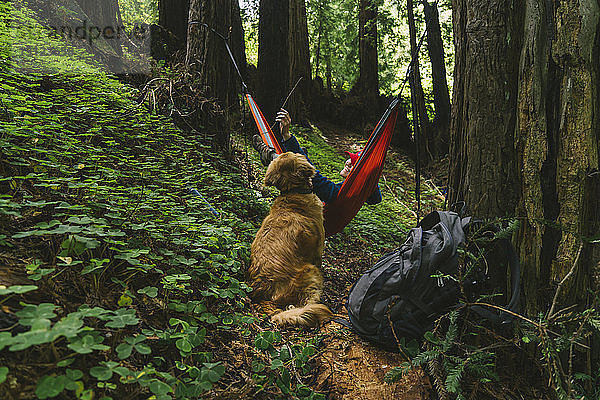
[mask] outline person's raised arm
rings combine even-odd
[[[289,114],[285,109],[281,108],[276,117],[276,122],[280,123],[283,140],[285,141],[289,140],[291,136],[289,131],[289,127],[291,123],[291,118]]]

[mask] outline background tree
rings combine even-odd
[[[261,0],[259,12],[258,85],[257,97],[268,121],[274,121],[275,115],[290,91],[301,76],[302,80],[286,106],[295,122],[300,123],[307,121],[310,104],[311,74],[306,7],[304,0]]]
[[[186,48],[188,25],[189,6],[190,0],[158,0],[158,13],[160,32],[159,37],[161,46],[155,47],[157,52],[158,58],[163,59],[170,59],[175,53],[184,51]]]
[[[256,93],[257,100],[268,121],[274,121],[275,115],[286,95],[289,79],[289,70],[288,66],[289,54],[288,32],[289,28],[289,0],[261,0],[259,8],[259,35],[258,58],[258,85]]]
[[[568,276],[558,298],[558,306],[577,302],[581,305],[588,304],[589,289],[599,290],[600,250],[584,238],[599,234],[600,226],[598,213],[600,196],[599,147],[598,141],[600,104],[598,95],[600,63],[599,4],[590,1],[585,8],[566,0],[530,0],[520,3],[504,0],[487,1],[455,0],[453,4],[456,51],[451,129],[452,136],[450,190],[450,201],[465,200],[474,214],[483,217],[520,216],[522,222],[517,241],[523,267],[523,289],[528,313],[546,312],[551,307],[558,283]]]
[[[439,158],[447,154],[449,146],[450,100],[446,72],[444,50],[439,20],[439,14],[437,6],[424,1],[423,6],[427,32],[427,49],[431,63],[433,96],[433,103],[435,111],[435,116],[430,127],[431,129],[429,148],[434,158]]]
[[[227,109],[238,110],[240,105],[239,97],[241,86],[240,80],[227,52],[222,39],[211,31],[198,24],[191,24],[188,28],[186,63],[187,72],[191,80],[198,84],[206,97],[218,99],[221,106]],[[229,41],[231,48],[238,54],[234,54],[239,65],[245,65],[245,56],[243,50],[243,36],[239,6],[237,0],[222,0],[214,1],[190,0],[189,21],[199,21],[207,24],[222,35],[227,37],[231,34]],[[216,145],[224,150],[229,148],[229,131],[225,129],[216,138]]]
[[[307,123],[309,117],[310,99],[312,82],[308,34],[307,17],[305,0],[290,0],[289,5],[289,31],[288,35],[289,41],[289,74],[287,89],[291,90],[293,86],[301,78],[297,88],[290,98],[287,108],[297,121]]]
[[[376,99],[379,94],[378,65],[378,51],[377,14],[377,3],[373,0],[359,0],[358,20],[359,24],[358,40],[359,46],[359,75],[353,89],[357,93],[364,99],[366,103],[377,104]]]
[[[418,118],[416,120],[413,116],[413,125],[415,122],[419,124],[420,144],[420,154],[427,157],[422,159],[425,163],[433,157],[429,146],[432,141],[430,136],[429,119],[425,105],[425,98],[421,80],[420,66],[417,34],[416,29],[415,16],[413,8],[413,0],[407,0],[407,17],[409,29],[409,38],[411,59],[414,59],[409,80],[412,100],[412,112],[417,114]]]
[[[119,27],[123,26],[118,0],[76,0],[85,15],[81,17],[86,18],[89,26],[94,26],[99,27],[105,34],[107,29],[113,28],[113,35]],[[122,57],[123,53],[121,46],[121,41],[112,39],[105,39],[102,34],[98,39],[90,42],[91,50],[107,65],[114,71],[121,71],[123,63]]]

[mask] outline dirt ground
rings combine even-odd
[[[430,381],[422,369],[418,368],[405,375],[400,381],[393,383],[387,383],[384,379],[386,375],[391,369],[400,365],[404,360],[401,355],[381,350],[362,340],[334,321],[323,327],[323,330],[330,333],[324,341],[323,345],[324,351],[317,361],[317,377],[316,390],[328,393],[328,399],[335,400],[425,400],[429,398]]]

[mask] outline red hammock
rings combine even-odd
[[[361,152],[360,158],[348,176],[344,181],[336,199],[326,204],[324,210],[324,224],[326,236],[332,235],[341,231],[355,216],[366,200],[376,188],[383,168],[387,150],[394,131],[399,105],[397,98],[390,104],[371,134],[367,143]],[[275,149],[277,154],[281,154],[282,150],[277,139],[251,95],[245,94],[248,102],[263,141],[270,147]]]
[[[394,130],[400,102],[396,99],[390,104],[371,134],[367,143],[361,152],[360,157],[348,176],[344,181],[336,199],[326,204],[324,210],[324,224],[326,236],[332,235],[341,231],[356,215],[363,204],[376,188],[384,165],[386,155]]]

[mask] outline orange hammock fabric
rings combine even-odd
[[[386,155],[395,127],[400,102],[396,99],[388,107],[371,134],[367,143],[362,151],[359,159],[348,176],[343,183],[336,199],[326,204],[324,208],[324,224],[326,236],[332,235],[341,231],[356,215],[361,207],[377,186],[385,160]],[[276,153],[281,155],[282,151],[280,144],[253,98],[247,93],[246,97],[261,136],[265,144],[275,149]]]
[[[258,106],[250,94],[246,92],[246,97],[251,111],[263,142],[275,150],[277,154],[281,154],[283,152],[279,143],[276,137],[265,118]]]

